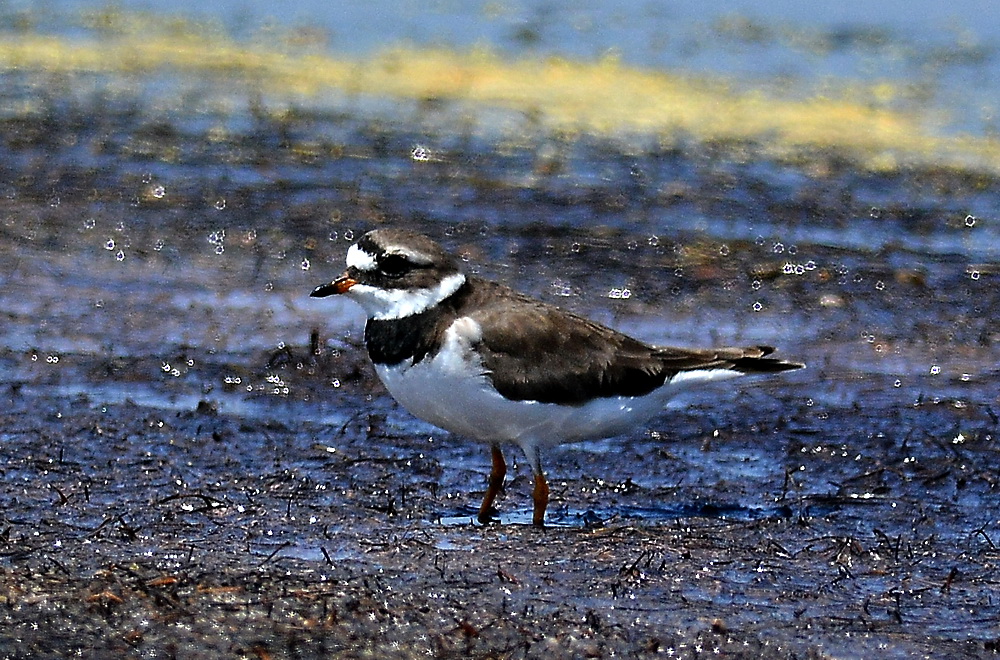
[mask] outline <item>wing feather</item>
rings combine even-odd
[[[742,348],[696,349],[653,346],[585,318],[527,297],[500,285],[484,280],[475,282],[478,295],[501,298],[502,304],[491,303],[470,314],[482,329],[478,347],[487,376],[500,393],[512,400],[531,400],[547,403],[582,404],[594,397],[639,396],[649,393],[682,371],[726,369],[747,373],[765,373],[800,368],[801,364],[765,357],[775,350],[767,345]]]
[[[495,289],[491,294],[502,293],[503,304],[491,304],[471,314],[483,330],[478,348],[487,374],[501,394],[514,400],[533,400],[548,403],[580,404],[596,396],[638,396],[652,391],[676,372],[657,353],[661,350],[606,327],[553,306],[542,303],[490,282],[479,281],[477,289]]]

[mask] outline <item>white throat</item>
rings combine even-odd
[[[465,283],[466,279],[462,273],[454,273],[441,280],[435,287],[420,289],[384,289],[363,284],[355,284],[346,293],[363,307],[371,319],[380,320],[394,320],[420,313],[450,297]]]

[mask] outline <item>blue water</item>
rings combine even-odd
[[[526,0],[502,2],[445,0],[433,3],[407,1],[333,2],[310,0],[275,5],[263,0],[222,0],[212,3],[178,0],[169,4],[140,1],[119,3],[122,9],[159,15],[181,14],[218,25],[239,38],[256,38],[266,42],[290,28],[305,40],[337,54],[362,55],[399,45],[489,49],[510,56],[562,56],[589,61],[611,55],[633,66],[725,77],[735,84],[809,96],[845,84],[889,81],[906,90],[898,105],[935,112],[943,131],[988,134],[998,131],[1000,77],[995,75],[1000,34],[1000,14],[989,0],[849,2],[804,3],[793,0],[742,0],[712,4],[635,0],[587,2]],[[108,7],[104,0],[71,0],[59,3],[56,25],[79,26],[78,14]],[[10,11],[32,8],[42,16],[52,15],[51,3],[36,0],[5,3]]]

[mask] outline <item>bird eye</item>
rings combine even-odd
[[[406,274],[410,270],[411,266],[407,259],[403,255],[389,254],[379,259],[378,266],[381,273],[390,278],[398,278]]]

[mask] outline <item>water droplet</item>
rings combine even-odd
[[[84,228],[88,230],[94,229],[96,225],[96,221],[93,217],[85,219],[83,224]]]
[[[308,259],[309,258],[304,258],[302,261],[300,266],[303,271],[308,271],[310,268],[310,263]]]
[[[875,287],[877,290],[881,291],[885,289],[885,283],[880,280],[876,282]]]
[[[728,256],[730,253],[730,249],[727,245],[723,244],[719,249],[719,252],[721,256]]]
[[[974,281],[978,281],[980,278],[980,271],[978,270],[971,270],[969,274],[971,279]]]
[[[893,384],[894,387],[897,388],[901,387],[901,380],[897,379],[896,379]]]
[[[758,302],[753,303],[752,307],[753,311],[758,312],[759,312],[763,309],[763,305],[760,301],[756,301]]]
[[[125,253],[121,250],[119,250],[116,255],[116,260],[120,262],[125,260]]]
[[[551,287],[555,296],[568,297],[572,295],[572,289],[568,282],[561,279],[557,279],[551,283]]]
[[[215,253],[217,254],[221,254],[226,251],[226,246],[221,244],[215,246]]]
[[[652,247],[657,247],[659,244],[660,240],[658,236],[652,235],[654,236],[650,236],[647,242]]]
[[[758,235],[755,240],[755,244],[758,246],[762,246],[765,244],[766,240],[762,235]]]
[[[930,374],[933,375],[938,375],[941,371],[941,370],[940,366],[936,365],[932,365],[930,369]]]
[[[214,204],[214,208],[219,211],[225,210],[226,206],[226,200],[223,198],[219,198]]]
[[[162,199],[165,195],[165,186],[157,184],[151,188],[150,192],[151,196],[158,199]]]
[[[353,241],[354,239],[354,232],[351,230],[346,230],[343,235],[344,240],[347,241]]]
[[[59,206],[60,206],[61,201],[59,197],[58,196],[54,196],[50,198],[48,202],[50,207],[55,208]]]
[[[785,247],[783,243],[779,242],[775,242],[772,246],[772,252],[777,254],[781,254],[785,251]]]
[[[872,219],[877,219],[881,218],[883,212],[881,208],[877,207],[871,207],[869,214]]]
[[[329,235],[329,240],[332,241],[336,241],[338,238],[338,232],[334,231],[331,231]]]
[[[411,156],[412,160],[420,162],[426,162],[431,160],[431,153],[427,148],[421,145],[415,145],[411,151]]]
[[[974,215],[967,215],[965,219],[965,226],[970,228],[975,226],[977,219]]]
[[[155,242],[154,247],[153,246],[154,251],[160,251],[164,248],[165,244],[163,240],[159,239]]]
[[[267,282],[264,286],[264,290],[269,292],[273,290],[273,285],[271,282]]]
[[[331,383],[333,387],[337,388],[341,387],[341,380],[334,378]]]
[[[751,289],[755,291],[759,290],[761,288],[762,284],[760,280],[753,280],[751,284]]]
[[[113,239],[109,239],[105,244],[105,249],[109,251],[111,251],[115,249],[115,242]]]

